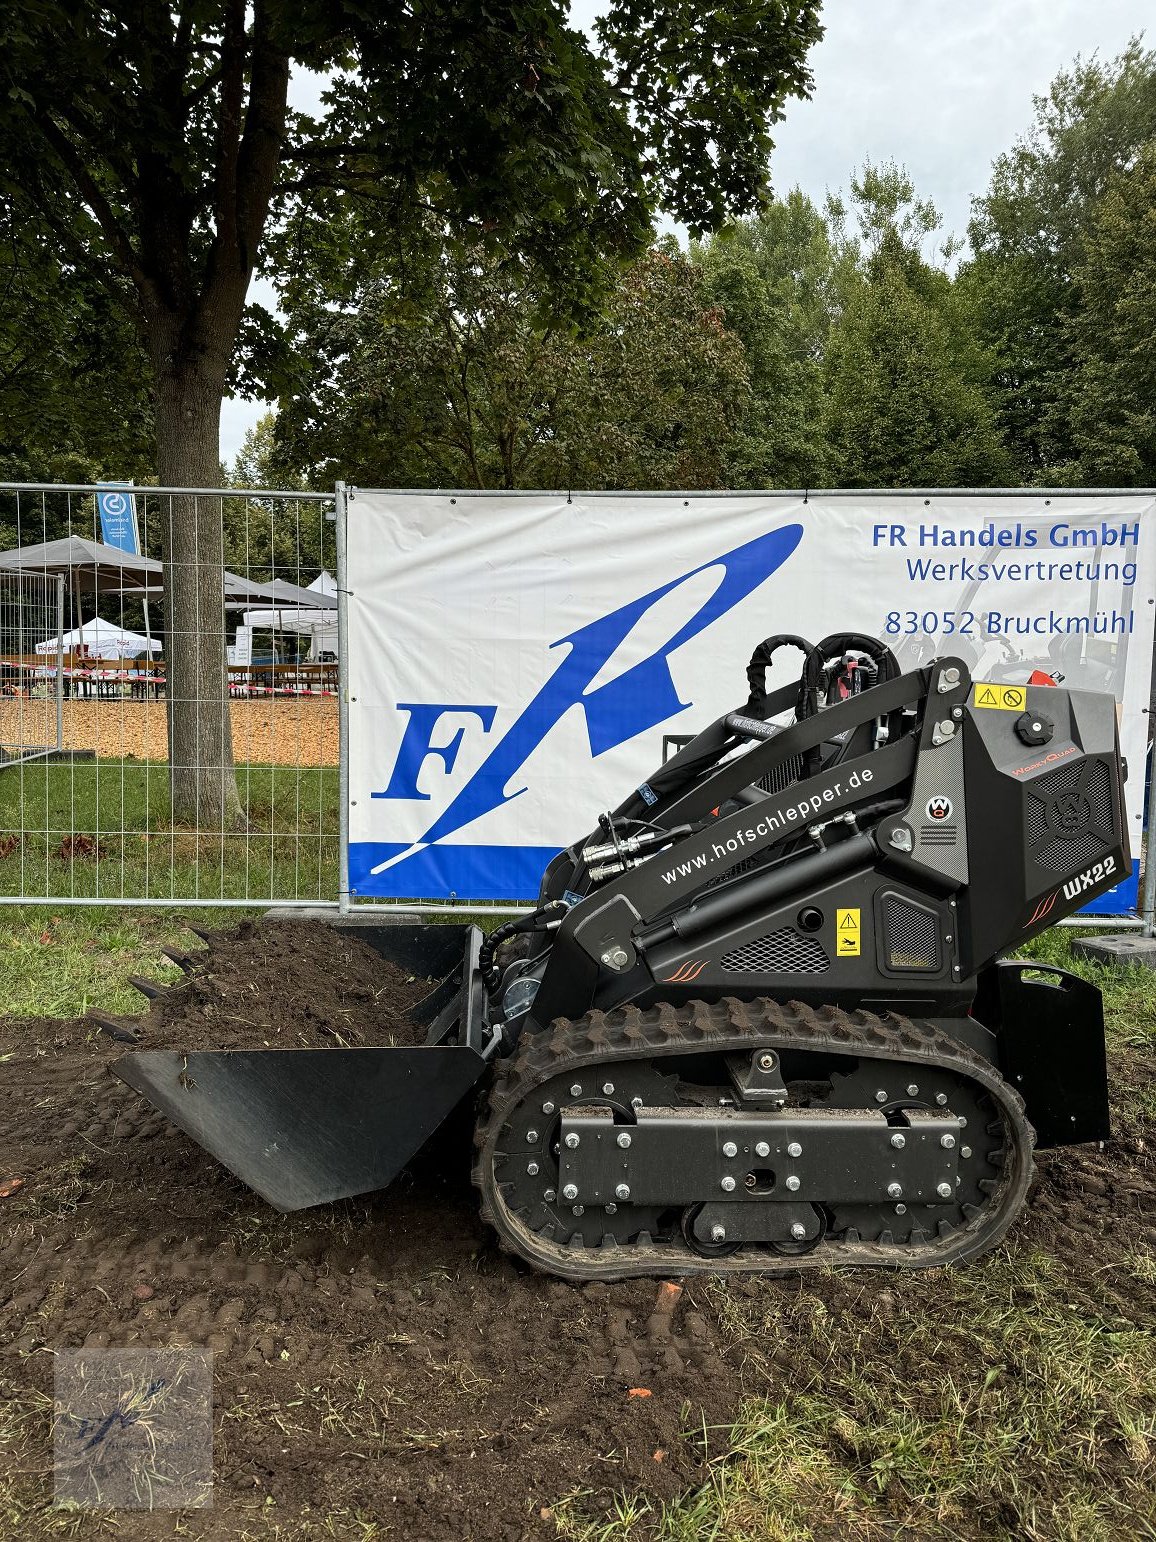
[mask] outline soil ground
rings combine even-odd
[[[810,1397],[872,1356],[907,1387],[970,1386],[991,1350],[961,1306],[1017,1274],[1010,1293],[1030,1291],[1024,1260],[1043,1258],[1077,1317],[1151,1329],[1156,1315],[1152,1274],[1125,1264],[1156,1243],[1156,1162],[1141,1119],[1129,1102],[1108,1145],[1041,1154],[1031,1207],[1002,1256],[968,1271],[689,1284],[679,1293],[649,1280],[580,1289],[533,1275],[501,1254],[481,1224],[467,1179],[469,1127],[448,1128],[387,1194],[280,1217],[107,1072],[122,1050],[83,1021],[8,1019],[0,1025],[0,1179],[24,1180],[0,1205],[0,1406],[10,1409],[0,1445],[0,1535],[114,1535],[119,1538],[304,1538],[515,1539],[575,1533],[581,1518],[611,1515],[616,1494],[643,1495],[647,1512],[714,1474],[744,1399],[797,1399],[789,1417],[802,1429]],[[55,1348],[202,1345],[214,1351],[215,1467],[212,1510],[83,1516],[51,1508],[51,1395]],[[248,1032],[293,1031],[307,1010],[345,1012],[366,1043],[388,1027],[356,949],[342,963],[346,985],[335,988],[332,932],[289,926],[214,941],[198,974],[150,1009],[152,1042],[185,1024],[189,1048],[230,1040],[219,1014],[243,992]],[[817,1511],[799,1531],[750,1515],[678,1536],[1077,1536],[1020,1512],[1005,1493],[975,1507],[940,1508],[941,1522],[915,1532],[910,1488],[883,1474],[876,1485],[882,1529],[859,1529],[860,1515]],[[1148,1535],[1156,1515],[1141,1515],[1156,1430],[1115,1428],[1095,1443],[1094,1478],[1137,1523],[1085,1535]],[[823,1412],[829,1446],[876,1479],[863,1426]],[[984,1395],[996,1398],[1032,1370],[1013,1354],[982,1366]],[[1152,1084],[1153,1057],[1139,1051],[1113,1064],[1115,1085],[1131,1093]],[[980,1408],[960,1410],[960,1443]]]

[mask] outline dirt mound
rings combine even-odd
[[[154,1000],[143,1024],[142,1048],[216,1049],[366,1046],[423,1043],[427,1028],[410,1022],[407,1011],[431,991],[430,980],[407,973],[384,959],[368,944],[319,922],[282,922],[264,925],[245,924],[232,932],[208,934],[208,946],[196,954],[190,978]]]

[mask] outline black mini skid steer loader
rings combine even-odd
[[[1034,1147],[1100,1140],[1109,1135],[1102,1005],[1097,989],[1060,969],[997,959],[1131,872],[1115,706],[1111,697],[1044,686],[973,683],[962,661],[946,656],[904,675],[879,641],[847,632],[811,645],[799,637],[768,638],[750,660],[748,701],[692,739],[545,871],[537,908],[485,937],[474,925],[358,928],[383,957],[440,982],[415,1012],[429,1032],[419,1047],[133,1052],[115,1070],[277,1208],[294,1209],[386,1186],[463,1098],[477,1099],[474,1175],[485,1217],[506,1247],[536,1267],[573,1280],[701,1271],[790,1271],[823,1265],[933,1266],[973,1259],[1003,1237],[1027,1198]],[[804,653],[802,679],[767,694],[766,669],[786,646]]]

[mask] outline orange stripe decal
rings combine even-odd
[[[665,977],[662,983],[688,983],[698,977],[707,964],[707,960],[692,960],[684,962],[670,977]]]
[[[1025,928],[1033,925],[1042,920],[1051,912],[1060,891],[1058,889],[1039,901],[1032,915],[1025,924]]]

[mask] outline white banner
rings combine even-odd
[[[666,736],[690,736],[746,700],[745,666],[754,647],[771,633],[793,632],[815,641],[834,631],[857,630],[884,639],[906,667],[949,653],[963,658],[976,680],[1024,683],[1043,673],[1072,687],[1110,691],[1121,704],[1132,848],[1139,855],[1156,580],[1153,495],[883,495],[408,494],[351,491],[348,515],[349,634],[350,886],[354,895],[420,899],[527,900],[535,897],[543,867],[557,850],[587,833],[663,760]],[[1136,873],[1091,908],[1118,914],[1135,905]],[[784,649],[768,684],[775,689],[801,666],[801,654]]]

